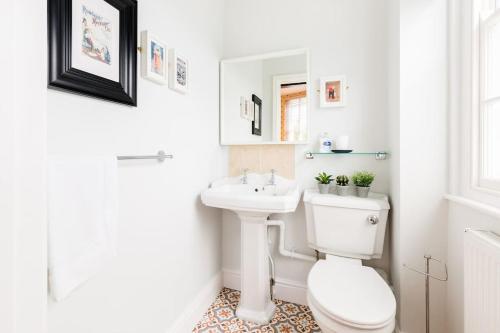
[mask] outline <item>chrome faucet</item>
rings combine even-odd
[[[277,171],[278,170],[272,169],[271,170],[271,175],[268,185],[276,185],[276,182],[275,175]]]
[[[247,174],[249,170],[250,169],[246,168],[243,171],[243,175],[241,179],[241,183],[243,184],[247,184],[248,183],[248,179]]]

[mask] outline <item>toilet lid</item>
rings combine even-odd
[[[373,268],[347,263],[334,263],[324,260],[320,260],[314,266],[308,275],[308,284],[309,294],[314,302],[321,310],[334,319],[359,326],[380,327],[385,325],[394,318],[396,311],[396,305],[395,298],[390,288]]]

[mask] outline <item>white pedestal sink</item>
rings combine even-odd
[[[294,212],[300,199],[300,194],[297,183],[275,175],[275,185],[268,185],[271,175],[265,175],[249,174],[247,178],[247,184],[242,184],[242,178],[240,177],[222,179],[213,183],[210,188],[202,192],[201,197],[203,203],[208,206],[231,210],[237,214],[241,221],[241,296],[239,305],[236,311],[238,318],[260,324],[266,324],[271,320],[274,314],[275,308],[270,296],[270,281],[267,238],[267,228],[266,223],[268,216],[272,213],[285,213]]]

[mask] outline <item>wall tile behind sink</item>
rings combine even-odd
[[[290,179],[295,179],[295,146],[291,145],[246,145],[244,146],[230,146],[229,151],[229,176],[236,176],[241,175],[244,169],[247,168],[252,172],[261,173],[269,173],[271,169],[277,169],[278,175]]]

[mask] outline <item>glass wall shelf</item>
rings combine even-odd
[[[388,157],[389,153],[384,151],[380,151],[376,152],[360,152],[340,153],[330,152],[326,153],[318,152],[307,152],[306,155],[306,159],[313,159],[318,155],[335,155],[344,156],[348,155],[363,156],[363,155],[367,156],[371,156],[375,157],[376,160],[386,160]]]

